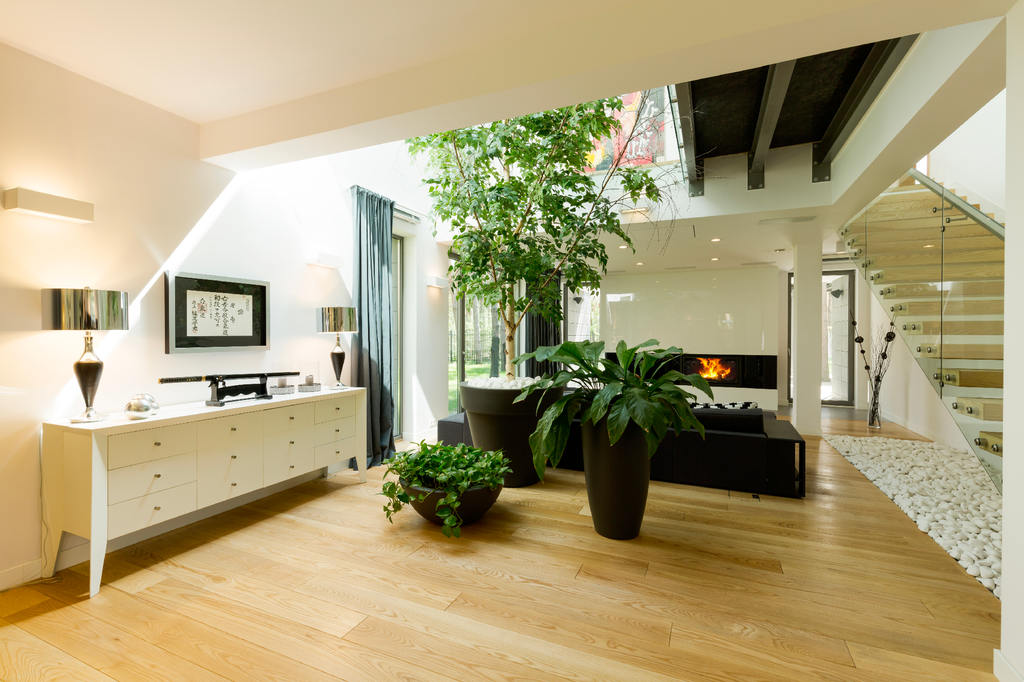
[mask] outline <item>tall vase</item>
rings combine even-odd
[[[881,381],[869,381],[870,399],[868,408],[867,425],[869,429],[881,429],[880,404],[880,395]]]

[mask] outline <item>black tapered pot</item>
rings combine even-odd
[[[535,430],[542,413],[560,397],[561,391],[548,391],[542,395],[541,391],[535,392],[522,402],[513,403],[514,399],[521,393],[521,389],[495,389],[470,387],[465,382],[460,385],[462,404],[466,412],[474,447],[488,451],[501,450],[509,461],[511,470],[506,476],[504,486],[509,487],[523,487],[539,482],[528,438]]]
[[[589,421],[582,426],[582,445],[587,492],[595,531],[604,537],[620,540],[632,539],[639,535],[646,506],[650,480],[650,462],[642,429],[631,420],[620,439],[612,446],[609,441],[607,418],[595,424]]]
[[[491,508],[497,499],[503,487],[499,485],[495,490],[485,486],[476,486],[468,488],[459,498],[458,514],[462,519],[464,525],[470,524],[478,520]],[[400,484],[411,499],[410,504],[422,517],[437,525],[443,525],[444,519],[435,514],[437,503],[445,496],[445,492],[440,490],[434,490],[408,484],[403,480],[399,480]],[[420,502],[417,498],[426,492],[427,496]]]

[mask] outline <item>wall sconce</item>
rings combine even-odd
[[[308,264],[330,268],[341,268],[345,263],[343,256],[333,254],[324,252],[318,252],[312,260],[308,261]]]
[[[85,413],[70,420],[75,423],[100,421],[107,418],[94,410],[93,403],[103,370],[103,362],[94,354],[92,330],[128,330],[128,310],[129,304],[127,292],[85,289],[42,289],[42,329],[47,330],[58,330],[85,331],[85,344],[83,356],[72,366],[86,405]]]
[[[428,276],[426,279],[426,286],[429,287],[439,288],[442,289],[447,288],[448,284],[448,280],[443,277],[436,277]]]
[[[35,191],[19,187],[4,190],[4,210],[59,219],[77,223],[88,223],[94,220],[94,205],[89,202],[81,201]]]
[[[345,353],[340,345],[340,333],[354,333],[358,331],[356,307],[323,307],[317,309],[317,333],[336,333],[336,346],[331,352],[331,360],[337,383],[330,389],[340,389],[346,387],[341,382],[341,374],[345,360]]]

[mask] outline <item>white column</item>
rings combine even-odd
[[[1024,450],[1024,424],[1019,417],[1024,413],[1024,336],[1024,316],[1011,313],[1021,309],[1024,284],[1024,232],[1024,169],[1021,164],[1024,157],[1024,1],[1018,1],[1006,16],[1007,61],[1006,66],[1007,105],[1006,167],[1006,227],[1005,258],[1007,265],[1005,278],[1004,383],[1004,407],[1010,417],[1004,422],[1004,444],[1008,455],[1004,459],[1001,644],[995,655],[995,674],[1001,682],[1024,682],[1024,460],[1019,456]]]
[[[822,271],[821,242],[804,243],[794,247],[793,342],[793,423],[798,432],[806,436],[821,436],[821,364],[822,342]]]

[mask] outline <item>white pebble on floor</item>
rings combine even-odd
[[[983,466],[973,454],[935,443],[876,437],[828,436],[824,439],[880,489],[926,533],[997,597],[1001,598],[1001,560],[1002,498]]]

